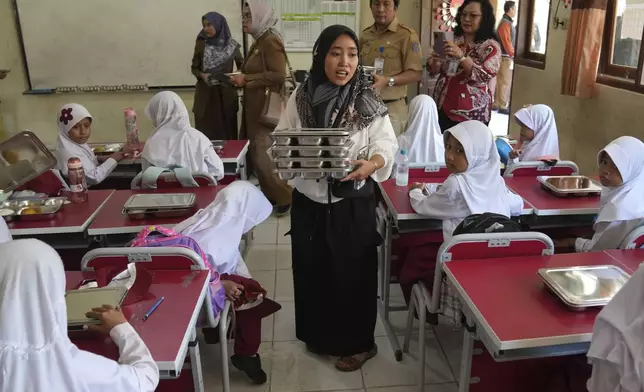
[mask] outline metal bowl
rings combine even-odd
[[[299,155],[303,157],[319,157],[322,155],[323,151],[324,150],[318,149],[313,149],[311,150],[299,150]]]
[[[278,175],[280,179],[285,180],[290,180],[294,179],[296,174],[295,172],[290,172],[279,172]]]
[[[277,161],[276,164],[277,168],[282,169],[289,169],[294,167],[294,162],[290,161]]]
[[[277,158],[286,158],[293,157],[294,155],[293,151],[291,150],[273,150],[272,152],[274,157]]]
[[[304,179],[314,180],[321,179],[325,177],[325,173],[322,171],[311,171],[309,172],[302,172],[301,175]]]
[[[291,137],[285,136],[274,136],[275,143],[278,145],[284,146],[288,146],[291,145]]]
[[[343,136],[332,136],[327,138],[328,142],[329,145],[334,146],[341,146],[345,144],[348,138],[349,137]]]
[[[335,158],[345,158],[348,152],[348,150],[329,150],[328,153],[330,157]]]
[[[300,145],[307,146],[319,146],[322,142],[322,137],[318,136],[302,136],[297,138]]]
[[[329,160],[331,167],[336,168],[342,168],[342,169],[351,167],[350,166],[350,162],[352,162],[348,159],[331,159],[333,160]]]
[[[318,168],[322,167],[323,163],[323,161],[321,160],[314,160],[312,159],[310,160],[306,159],[308,160],[302,160],[300,163],[302,168]]]

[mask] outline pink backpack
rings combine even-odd
[[[215,317],[223,310],[225,303],[225,291],[220,281],[220,277],[217,271],[210,263],[206,255],[195,240],[190,237],[178,233],[170,229],[160,226],[149,226],[140,232],[132,243],[130,247],[178,247],[190,249],[200,256],[204,264],[210,271],[211,276],[210,281],[210,294],[213,310]]]

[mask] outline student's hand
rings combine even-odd
[[[89,325],[88,329],[92,331],[101,333],[106,335],[110,333],[111,329],[119,325],[127,322],[127,320],[119,307],[115,308],[109,305],[103,305],[102,307],[94,308],[90,311],[86,313],[86,317],[101,321],[99,325]]]
[[[237,74],[239,75],[234,75],[230,76],[230,79],[231,83],[237,87],[244,87],[246,83],[246,79],[244,74]]]
[[[233,302],[235,302],[240,296],[244,287],[243,285],[236,283],[232,281],[222,280],[222,285],[225,291],[227,299]]]
[[[210,75],[206,73],[202,73],[201,72],[200,77],[203,81],[208,82],[209,76]]]
[[[444,41],[444,51],[445,55],[451,56],[459,59],[463,57],[464,57],[464,53],[457,44],[451,41]]]
[[[366,179],[378,169],[374,161],[362,160],[356,160],[351,162],[352,166],[357,166],[357,168],[340,181],[345,182],[350,180],[361,181]]]
[[[118,151],[120,152],[116,152],[110,155],[109,157],[117,161],[117,162],[120,161],[125,158],[125,154],[126,153]]]
[[[512,150],[509,154],[509,158],[511,159],[515,159],[519,157],[522,153],[522,151],[520,150]]]
[[[413,183],[410,188],[409,190],[412,191],[410,190],[418,189],[423,190],[425,187],[425,183]]]
[[[379,75],[373,74],[374,81],[371,88],[378,89],[386,87],[387,87],[388,81],[388,77],[387,77],[383,75]]]

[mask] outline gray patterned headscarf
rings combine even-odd
[[[215,29],[216,35],[208,38],[202,30],[197,37],[198,40],[201,39],[205,41],[205,46],[202,65],[202,71],[208,73],[217,73],[224,72],[227,65],[235,56],[235,52],[240,45],[232,38],[229,26],[225,17],[217,12],[210,12],[202,17],[202,20],[207,20]]]

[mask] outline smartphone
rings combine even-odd
[[[444,56],[444,41],[454,41],[454,32],[433,32],[434,42],[434,49],[435,53],[439,56]]]

